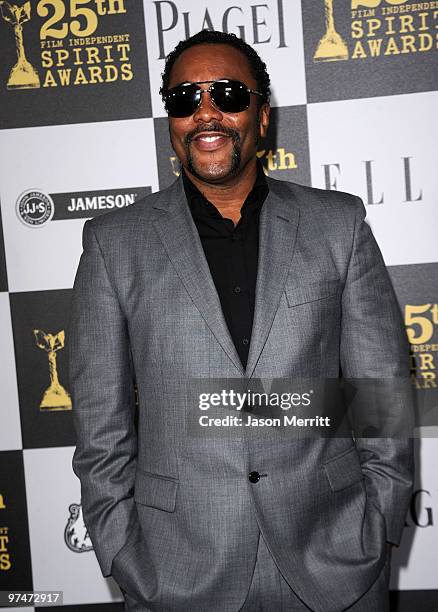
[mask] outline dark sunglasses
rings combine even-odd
[[[250,93],[263,97],[262,93],[248,88],[245,84],[236,80],[224,79],[213,81],[206,81],[182,83],[168,90],[165,99],[165,108],[169,116],[177,118],[187,117],[191,115],[195,112],[201,101],[202,92],[208,92],[215,107],[219,110],[226,113],[239,113],[249,108],[250,104]],[[200,85],[207,83],[212,83],[207,89],[203,89]]]

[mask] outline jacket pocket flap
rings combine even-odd
[[[300,286],[286,286],[285,291],[289,307],[305,303],[322,299],[330,296],[339,293],[340,289],[340,279],[327,279]]]
[[[331,459],[327,462],[323,466],[330,485],[333,491],[339,491],[363,479],[363,474],[357,450],[355,447]]]
[[[163,510],[169,512],[174,512],[176,501],[176,497],[179,481],[178,479],[149,472],[148,473],[138,468],[135,479],[134,500],[138,503]]]

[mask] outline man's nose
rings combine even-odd
[[[223,116],[222,112],[214,106],[209,92],[204,90],[201,94],[201,100],[198,107],[194,113],[193,118],[195,121],[199,121],[207,123],[213,119],[220,121],[222,120]]]

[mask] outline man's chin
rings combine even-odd
[[[212,163],[205,165],[196,163],[194,160],[189,160],[188,167],[189,172],[197,178],[207,183],[218,184],[225,181],[230,178],[234,177],[237,173],[239,168],[234,168],[232,162],[222,163],[218,162],[211,164]]]

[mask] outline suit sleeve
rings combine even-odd
[[[128,535],[138,524],[133,495],[137,450],[137,438],[134,420],[135,400],[133,382],[134,376],[126,321],[108,273],[94,229],[94,220],[87,220],[83,226],[83,250],[74,282],[69,327],[69,377],[73,408],[73,419],[77,437],[77,443],[72,462],[73,470],[80,480],[83,515],[103,576],[110,576],[112,559],[126,542]]]
[[[373,378],[372,384],[377,388],[380,382],[383,389],[380,399],[387,422],[395,423],[397,418],[402,425],[403,434],[389,437],[357,437],[356,442],[365,479],[367,495],[385,518],[387,540],[399,546],[413,485],[414,470],[412,430],[414,419],[412,391],[409,380],[409,346],[399,306],[380,250],[369,226],[365,221],[366,211],[362,199],[356,198],[355,230],[342,301],[342,315],[340,357],[343,378],[359,379]],[[372,412],[377,407],[369,395],[365,395],[365,400],[359,403],[362,409]]]

